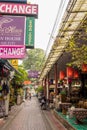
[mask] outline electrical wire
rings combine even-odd
[[[46,57],[50,47],[51,47],[51,40],[53,40],[53,37],[57,27],[57,25],[58,27],[61,21],[61,17],[62,18],[64,12],[63,12],[65,8],[65,4],[67,6],[69,0],[61,0],[60,4],[58,8],[57,14],[54,24],[50,37],[48,43],[45,53],[45,54],[41,63],[41,66],[45,58]],[[61,12],[62,12],[62,13],[61,14]]]

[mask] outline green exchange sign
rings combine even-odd
[[[26,17],[26,48],[34,48],[34,34],[35,22],[35,18],[33,17]]]

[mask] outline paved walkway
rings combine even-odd
[[[51,117],[51,113],[48,111],[44,111],[46,110],[42,111],[40,108],[40,105],[37,98],[36,97],[32,97],[31,101],[27,100],[29,101],[27,101],[17,108],[14,108],[14,111],[10,112],[9,116],[6,120],[6,121],[2,127],[1,126],[0,130],[65,130],[65,128],[58,122],[57,121],[52,115]]]

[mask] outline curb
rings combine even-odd
[[[66,130],[66,129],[62,123],[56,118],[53,112],[53,110],[52,110],[48,111],[49,112],[45,111],[47,112],[43,111],[45,117],[47,121],[51,127],[52,130],[56,129],[54,130],[56,130],[60,129],[58,130]]]
[[[67,130],[77,130],[72,126],[67,122],[67,121],[57,114],[57,113],[54,109],[53,113],[56,118],[60,121]]]

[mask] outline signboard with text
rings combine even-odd
[[[0,0],[0,2],[12,2],[23,3],[27,3],[27,0]]]
[[[33,16],[37,18],[38,14],[38,5],[34,4],[24,4],[12,3],[8,3],[0,2],[0,14],[1,14],[5,15],[3,14],[8,15],[6,14],[10,15],[8,14],[13,15],[21,15],[24,16],[22,15],[29,16]]]
[[[39,74],[39,73],[40,72],[36,71],[29,70],[28,73],[28,77],[31,78],[38,78]]]
[[[25,41],[25,17],[21,16],[16,17],[18,16],[3,16],[1,17],[0,18],[0,45],[24,45]]]
[[[18,59],[12,59],[11,62],[12,66],[16,69],[18,69]]]
[[[18,59],[12,59],[11,62],[11,64],[15,66],[18,65]]]
[[[34,17],[27,17],[26,20],[26,39],[25,43],[27,48],[34,48],[34,33],[35,25],[35,21]]]
[[[25,57],[25,47],[26,46],[22,45],[17,46],[19,45],[15,46],[14,45],[12,46],[5,46],[7,45],[3,46],[5,45],[0,45],[0,58],[7,59],[9,59],[13,58],[11,59],[17,58],[15,59],[20,59]]]

